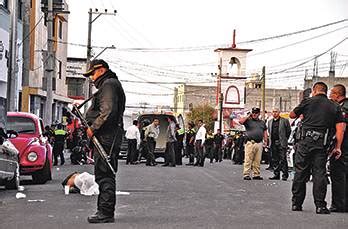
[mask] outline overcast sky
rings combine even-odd
[[[156,96],[160,94],[166,95],[173,93],[172,89],[175,85],[163,84],[159,85],[139,83],[144,80],[154,82],[162,81],[171,82],[194,81],[205,82],[213,80],[209,73],[217,71],[217,55],[213,52],[214,48],[231,44],[233,29],[237,30],[237,47],[253,49],[247,60],[247,74],[261,71],[262,66],[266,65],[266,72],[272,73],[292,67],[315,56],[328,50],[348,36],[348,21],[309,32],[291,36],[259,42],[238,44],[240,42],[269,37],[311,28],[348,18],[348,0],[269,0],[265,1],[255,0],[207,0],[203,1],[195,0],[178,0],[174,1],[152,0],[67,0],[71,14],[69,18],[69,43],[87,44],[87,25],[89,8],[102,10],[106,8],[110,11],[117,10],[116,16],[103,15],[93,23],[92,46],[108,46],[115,45],[118,49],[105,51],[100,57],[110,62],[111,67],[117,74],[122,81],[139,81],[138,83],[130,82],[122,82],[127,94],[127,104],[131,105],[143,102],[172,105],[172,96]],[[304,66],[295,68],[288,73],[268,75],[266,85],[274,87],[299,87],[303,86],[304,68],[312,72],[313,60]],[[333,50],[338,53],[336,75],[343,75],[348,77],[348,66],[344,68],[348,58],[348,39]],[[327,54],[318,59],[320,75],[326,76],[331,55]],[[78,57],[86,57],[86,48],[74,45],[70,45],[68,50],[69,56]],[[94,52],[97,54],[102,50],[94,47]],[[144,48],[141,50],[134,50],[134,48]]]

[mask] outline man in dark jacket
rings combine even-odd
[[[96,136],[107,153],[111,160],[111,164],[116,172],[117,170],[117,160],[123,136],[123,115],[125,108],[125,95],[122,86],[115,73],[110,70],[108,64],[103,60],[93,60],[87,72],[82,75],[89,76],[98,90],[93,96],[92,103],[87,111],[86,116],[87,121],[90,123],[90,128],[87,129],[87,134],[89,138]],[[97,208],[96,214],[88,217],[88,223],[107,223],[114,222],[114,215],[116,200],[116,183],[115,176],[102,158],[98,153],[94,153],[95,167],[95,179],[99,186],[100,193],[98,197]],[[92,151],[96,152],[95,147]]]
[[[280,172],[282,172],[282,180],[286,181],[289,175],[288,172],[287,155],[288,139],[290,135],[291,131],[289,120],[284,118],[280,117],[280,112],[276,107],[273,111],[273,118],[268,121],[269,141],[269,146],[271,150],[271,155],[272,153],[271,159],[273,160],[274,172],[274,176],[268,179],[275,180],[280,180]]]
[[[336,137],[337,141],[332,152],[333,156],[339,158],[341,155],[341,146],[343,139],[343,135],[345,126],[341,110],[339,106],[327,98],[327,85],[322,82],[317,82],[313,85],[312,92],[312,97],[304,100],[289,114],[290,118],[296,118],[303,114],[302,135],[297,145],[295,156],[295,174],[292,186],[292,211],[302,211],[302,205],[304,201],[306,193],[306,183],[311,172],[313,179],[313,190],[314,202],[316,206],[316,214],[331,214],[326,206],[327,204],[325,200],[327,189],[326,167],[327,159],[327,134],[330,129],[336,129]]]
[[[341,149],[343,154],[338,157],[330,157],[330,175],[332,183],[331,187],[332,189],[332,198],[330,210],[332,212],[348,212],[348,131],[346,127],[344,134],[343,142]],[[346,87],[341,84],[336,84],[331,90],[330,99],[340,104],[343,114],[343,120],[347,126],[348,120],[348,98],[346,98]]]

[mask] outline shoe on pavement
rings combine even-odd
[[[340,209],[335,207],[336,206],[332,206],[329,208],[330,212],[345,212],[344,209]]]
[[[165,167],[170,165],[167,163],[165,164],[163,164],[162,167]]]
[[[101,213],[97,213],[93,215],[92,215],[87,218],[87,221],[90,223],[113,223],[115,222],[115,218],[113,216],[111,217],[112,216],[107,216]]]
[[[326,208],[328,207],[317,207],[316,209],[316,213],[319,214],[330,214],[330,210],[328,209]]]
[[[287,181],[288,178],[286,177],[282,177],[282,181]]]
[[[270,180],[280,180],[280,176],[272,176],[274,177],[269,177]]]
[[[251,179],[256,180],[262,180],[264,179],[260,176],[255,176]]]
[[[294,205],[292,205],[292,211],[302,211],[302,206]]]
[[[243,179],[246,180],[251,180],[251,177],[249,176],[244,176]]]

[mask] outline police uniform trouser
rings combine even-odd
[[[330,176],[332,183],[332,202],[331,206],[336,208],[341,211],[345,211],[346,193],[347,184],[346,183],[346,168],[343,155],[338,159],[337,160],[333,157],[331,157],[330,162]]]
[[[63,165],[65,161],[63,152],[64,150],[64,142],[55,142],[53,148],[54,164],[55,165],[57,165],[58,161],[58,155],[60,158],[61,165],[62,163]]]
[[[211,163],[212,163],[214,158],[215,158],[214,155],[214,150],[213,145],[207,144],[209,145],[205,145],[206,154],[209,158]]]
[[[95,146],[93,148],[94,154],[95,166],[95,180],[99,187],[99,192],[97,203],[97,210],[103,214],[107,216],[113,217],[114,215],[116,200],[116,178],[114,174],[110,170],[108,166],[105,162],[96,151]],[[110,157],[111,161],[110,163],[113,167],[116,172],[117,170],[117,161],[120,150],[120,146],[122,142],[122,138],[123,128],[116,128],[116,133],[102,135],[97,137],[107,153],[109,154],[114,140],[115,141],[112,152]]]
[[[222,160],[222,149],[221,145],[216,145],[215,148],[216,161],[217,161],[221,162]]]
[[[182,157],[183,143],[179,141],[176,141],[175,144],[175,157],[176,165],[182,165]]]
[[[189,156],[189,163],[192,163],[190,164],[194,163],[194,145],[189,144],[188,143],[186,147],[188,158]]]
[[[327,190],[326,164],[327,160],[327,156],[325,148],[323,144],[323,138],[319,138],[316,142],[312,137],[308,136],[303,139],[297,143],[297,149],[295,153],[295,174],[292,186],[292,204],[298,206],[302,206],[305,198],[306,192],[306,185],[312,170],[313,184],[313,190],[314,202],[316,207],[326,207],[325,197]]]

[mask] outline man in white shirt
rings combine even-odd
[[[145,128],[145,137],[144,142],[146,142],[147,148],[147,160],[146,165],[149,166],[154,166],[158,164],[155,161],[154,150],[155,152],[156,141],[158,137],[160,132],[159,127],[159,119],[155,118],[151,124]]]
[[[128,140],[128,152],[126,162],[126,164],[136,164],[137,157],[136,156],[136,151],[140,143],[140,132],[138,126],[138,122],[139,121],[135,120],[133,121],[133,125],[129,127],[126,131],[126,135],[125,136]]]
[[[195,162],[194,166],[199,166],[203,167],[204,165],[204,160],[205,160],[203,148],[205,140],[206,134],[206,130],[204,126],[204,124],[202,120],[199,120],[198,122],[198,126],[199,128],[196,135],[195,140],[195,145],[196,163]]]

